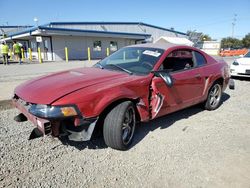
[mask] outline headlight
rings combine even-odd
[[[235,60],[232,64],[237,66],[238,65],[240,64],[236,61]]]
[[[29,112],[32,114],[38,117],[47,119],[64,118],[68,117],[77,116],[78,115],[77,108],[78,107],[72,106],[52,106],[44,105],[34,104],[30,107]]]

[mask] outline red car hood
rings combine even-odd
[[[110,71],[97,68],[77,68],[79,69],[74,69],[45,76],[28,81],[18,86],[15,90],[15,94],[27,102],[39,104],[50,104],[60,98],[68,94],[78,90],[104,82],[106,83],[115,79],[123,78],[129,76],[125,73],[122,72]]]

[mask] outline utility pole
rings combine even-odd
[[[236,24],[237,18],[236,20],[237,14],[234,14],[234,17],[232,23],[232,38],[234,38],[234,28]]]

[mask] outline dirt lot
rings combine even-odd
[[[64,143],[50,137],[40,138],[28,141],[29,134],[33,128],[32,124],[28,122],[19,124],[13,121],[13,117],[18,113],[15,109],[2,109],[0,119],[0,187],[180,187],[250,187],[250,102],[249,98],[250,88],[250,79],[246,80],[236,80],[236,90],[227,90],[223,96],[223,104],[215,111],[205,111],[196,106],[138,126],[133,146],[127,151],[117,151],[106,147],[102,139],[97,139],[87,143]]]

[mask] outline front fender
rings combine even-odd
[[[144,122],[149,120],[149,112],[148,95],[139,95],[134,91],[127,88],[122,88],[124,89],[120,89],[115,92],[114,92],[109,96],[104,96],[97,104],[93,110],[93,114],[99,115],[107,109],[114,104],[118,103],[125,100],[135,101],[135,103],[140,120]]]
[[[102,113],[105,109],[113,103],[120,100],[124,99],[131,100],[135,100],[141,97],[133,91],[127,88],[117,88],[111,90],[113,91],[107,94],[103,94],[97,102],[93,107],[92,112],[93,110],[93,115],[98,115]]]
[[[99,116],[108,106],[117,101],[122,100],[137,100],[138,102],[137,108],[142,120],[146,120],[148,117],[148,95],[149,87],[147,82],[136,82],[134,85],[133,83],[127,84],[114,86],[111,88],[89,88],[88,91],[82,90],[75,92],[65,96],[52,104],[53,105],[72,104],[76,104],[84,117],[86,118],[90,118]]]

